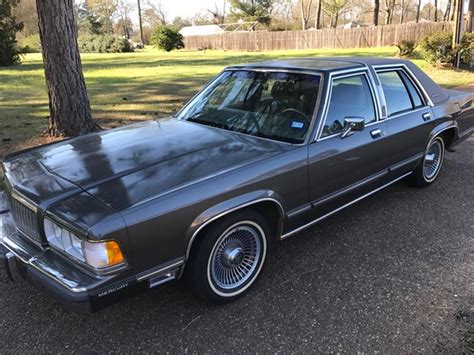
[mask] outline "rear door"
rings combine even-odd
[[[387,129],[389,146],[388,157],[390,169],[386,179],[391,180],[410,173],[420,161],[426,146],[428,137],[434,126],[432,119],[433,114],[431,108],[428,104],[428,99],[423,95],[421,90],[411,73],[403,66],[396,67],[379,67],[375,68],[377,77],[380,82],[383,94],[383,101],[385,117],[384,121]]]
[[[314,220],[325,215],[379,187],[384,176],[387,172],[386,145],[386,130],[384,122],[380,120],[380,109],[370,73],[364,69],[358,72],[335,74],[329,77],[327,105],[323,113],[315,141],[309,147],[309,179],[311,208],[310,219]],[[345,117],[364,117],[366,128],[362,131],[358,131],[345,138],[341,137]]]

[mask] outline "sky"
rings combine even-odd
[[[230,0],[141,0],[144,4],[148,1],[155,3],[161,3],[166,12],[168,21],[170,21],[174,18],[178,16],[185,18],[193,17],[196,13],[203,13],[207,12],[207,9],[214,9],[216,3],[221,10],[225,1],[227,11],[230,5]],[[439,7],[444,10],[446,6],[447,0],[438,0]],[[435,0],[422,0],[422,5],[428,2],[432,2]],[[467,0],[464,0],[466,4],[464,7],[465,11],[467,10]],[[128,0],[132,2],[135,0]]]
[[[167,14],[168,19],[171,20],[175,17],[179,16],[182,17],[191,17],[200,12],[205,12],[209,8],[213,9],[216,2],[221,9],[223,5],[224,0],[161,0],[161,3],[165,10]],[[151,2],[159,2],[156,0],[151,0]]]

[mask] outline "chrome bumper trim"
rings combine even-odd
[[[19,273],[19,272],[16,258],[14,254],[15,253],[9,252],[5,255],[8,265],[8,271],[9,275],[13,281],[18,282],[22,280],[22,279]]]
[[[172,272],[174,268],[177,268],[184,264],[184,258],[181,259],[181,260],[174,262],[171,264],[166,266],[160,265],[155,269],[145,271],[135,276],[138,282],[157,276],[162,276],[159,274],[168,274]]]
[[[36,257],[30,255],[23,249],[18,245],[8,238],[4,237],[1,243],[5,247],[10,251],[6,255],[12,254],[16,259],[28,266],[33,268],[49,278],[67,289],[72,292],[78,293],[87,291],[87,287],[80,287],[78,283],[65,277],[58,271],[52,268]]]

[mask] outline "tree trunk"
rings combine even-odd
[[[36,0],[37,9],[39,20],[39,27],[49,104],[50,113],[49,124],[49,133],[53,135],[60,135],[73,136],[80,135],[94,131],[98,128],[97,124],[92,120],[90,107],[83,75],[77,40],[77,32],[73,12],[73,0]]]
[[[474,23],[474,0],[470,0],[468,6],[468,13],[466,31],[469,32],[473,32]]]
[[[304,0],[301,0],[301,4],[300,11],[301,13],[302,27],[303,32],[306,28],[305,12],[304,5]]]
[[[392,18],[391,13],[392,15],[392,10],[391,8],[387,8],[386,13],[385,20],[385,24],[387,25],[391,24],[391,20]]]
[[[445,13],[443,17],[443,21],[448,21],[449,19],[450,12],[451,6],[451,0],[448,0]]]
[[[143,29],[142,22],[141,9],[141,5],[140,0],[137,0],[137,6],[139,21],[140,39],[141,45],[144,46],[144,40]],[[164,16],[163,18],[163,23],[164,21]]]
[[[339,12],[336,12],[334,16],[334,19],[333,28],[336,29],[338,24],[339,16]]]
[[[378,22],[380,9],[380,0],[375,0],[374,4],[374,8],[373,21],[374,26],[378,26]]]
[[[402,24],[404,20],[405,12],[405,0],[402,0],[401,3],[401,11],[400,15],[399,24]]]
[[[304,0],[301,0],[301,10],[302,26],[302,30],[306,30],[307,25],[310,17],[311,12],[312,0],[309,0],[307,7],[307,9],[305,9],[305,5]]]
[[[435,10],[434,17],[434,21],[437,22],[438,20],[438,0],[434,0],[434,12]]]
[[[316,23],[315,25],[316,29],[320,29],[321,27],[321,20],[322,4],[322,0],[318,0],[318,4],[316,16]],[[470,0],[473,1],[474,1],[474,0]]]
[[[417,6],[416,17],[416,23],[418,23],[420,18],[421,2],[421,0],[418,0]]]

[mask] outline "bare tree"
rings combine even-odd
[[[117,0],[117,11],[119,18],[119,26],[122,27],[123,35],[128,39],[130,38],[131,32],[130,34],[132,27],[131,16],[130,16],[133,10],[133,6],[126,0]]]
[[[312,0],[300,0],[300,9],[302,25],[302,30],[306,30],[308,22],[310,18],[312,5]]]
[[[73,0],[36,0],[39,22],[39,28],[45,72],[46,83],[49,100],[50,117],[49,122],[49,133],[53,135],[61,135],[74,136],[84,134],[95,130],[99,127],[92,119],[89,101],[84,80],[77,39],[77,31],[74,18],[74,7]]]
[[[434,0],[434,21],[437,22],[438,20],[438,0]]]
[[[288,30],[288,25],[291,18],[291,15],[294,9],[293,1],[291,0],[283,0],[284,6],[283,6],[284,8],[283,13],[284,11],[285,30]]]
[[[24,24],[23,30],[21,32],[21,36],[27,36],[33,34],[38,34],[38,17],[36,9],[36,0],[21,0],[16,7],[13,8],[13,12],[18,21]]]
[[[394,11],[395,11],[396,3],[396,1],[394,0],[385,0],[384,3],[385,7],[384,5],[383,11],[385,14],[385,24],[387,25],[392,23]]]
[[[141,4],[141,0],[137,0],[137,8],[139,23],[140,39],[140,43],[143,48],[144,45],[144,35],[143,30],[142,13]]]
[[[420,18],[421,6],[421,0],[418,0],[416,12],[416,23],[418,23]]]
[[[107,34],[111,34],[113,31],[113,21],[116,14],[117,8],[117,0],[87,0],[86,2],[89,8],[99,17],[101,22],[104,29]]]
[[[401,0],[400,7],[400,13],[399,22],[401,25],[404,21],[406,17],[409,10],[411,4],[410,0]]]
[[[326,0],[324,3],[323,9],[326,14],[330,17],[330,27],[333,28],[337,28],[339,17],[342,12],[347,4],[348,0]]]
[[[147,23],[152,27],[163,25],[167,25],[167,14],[164,6],[162,1],[155,2],[148,0],[147,3],[147,7],[144,11],[144,18]]]
[[[226,9],[226,1],[224,0],[222,8],[219,8],[218,4],[215,1],[214,5],[214,9],[208,9],[208,12],[213,16],[214,22],[214,23],[219,24],[223,24],[225,23]]]
[[[447,1],[446,10],[443,17],[443,21],[448,21],[449,19],[451,7],[451,0],[449,0]]]
[[[470,0],[468,6],[468,13],[466,29],[467,32],[473,32],[474,23],[473,25],[474,19],[474,0]]]
[[[374,26],[378,26],[379,22],[380,3],[380,0],[375,0],[374,3],[374,7],[373,22]]]
[[[321,20],[322,6],[323,0],[318,0],[318,3],[316,12],[316,16],[315,25],[316,29],[320,29],[321,27]]]

